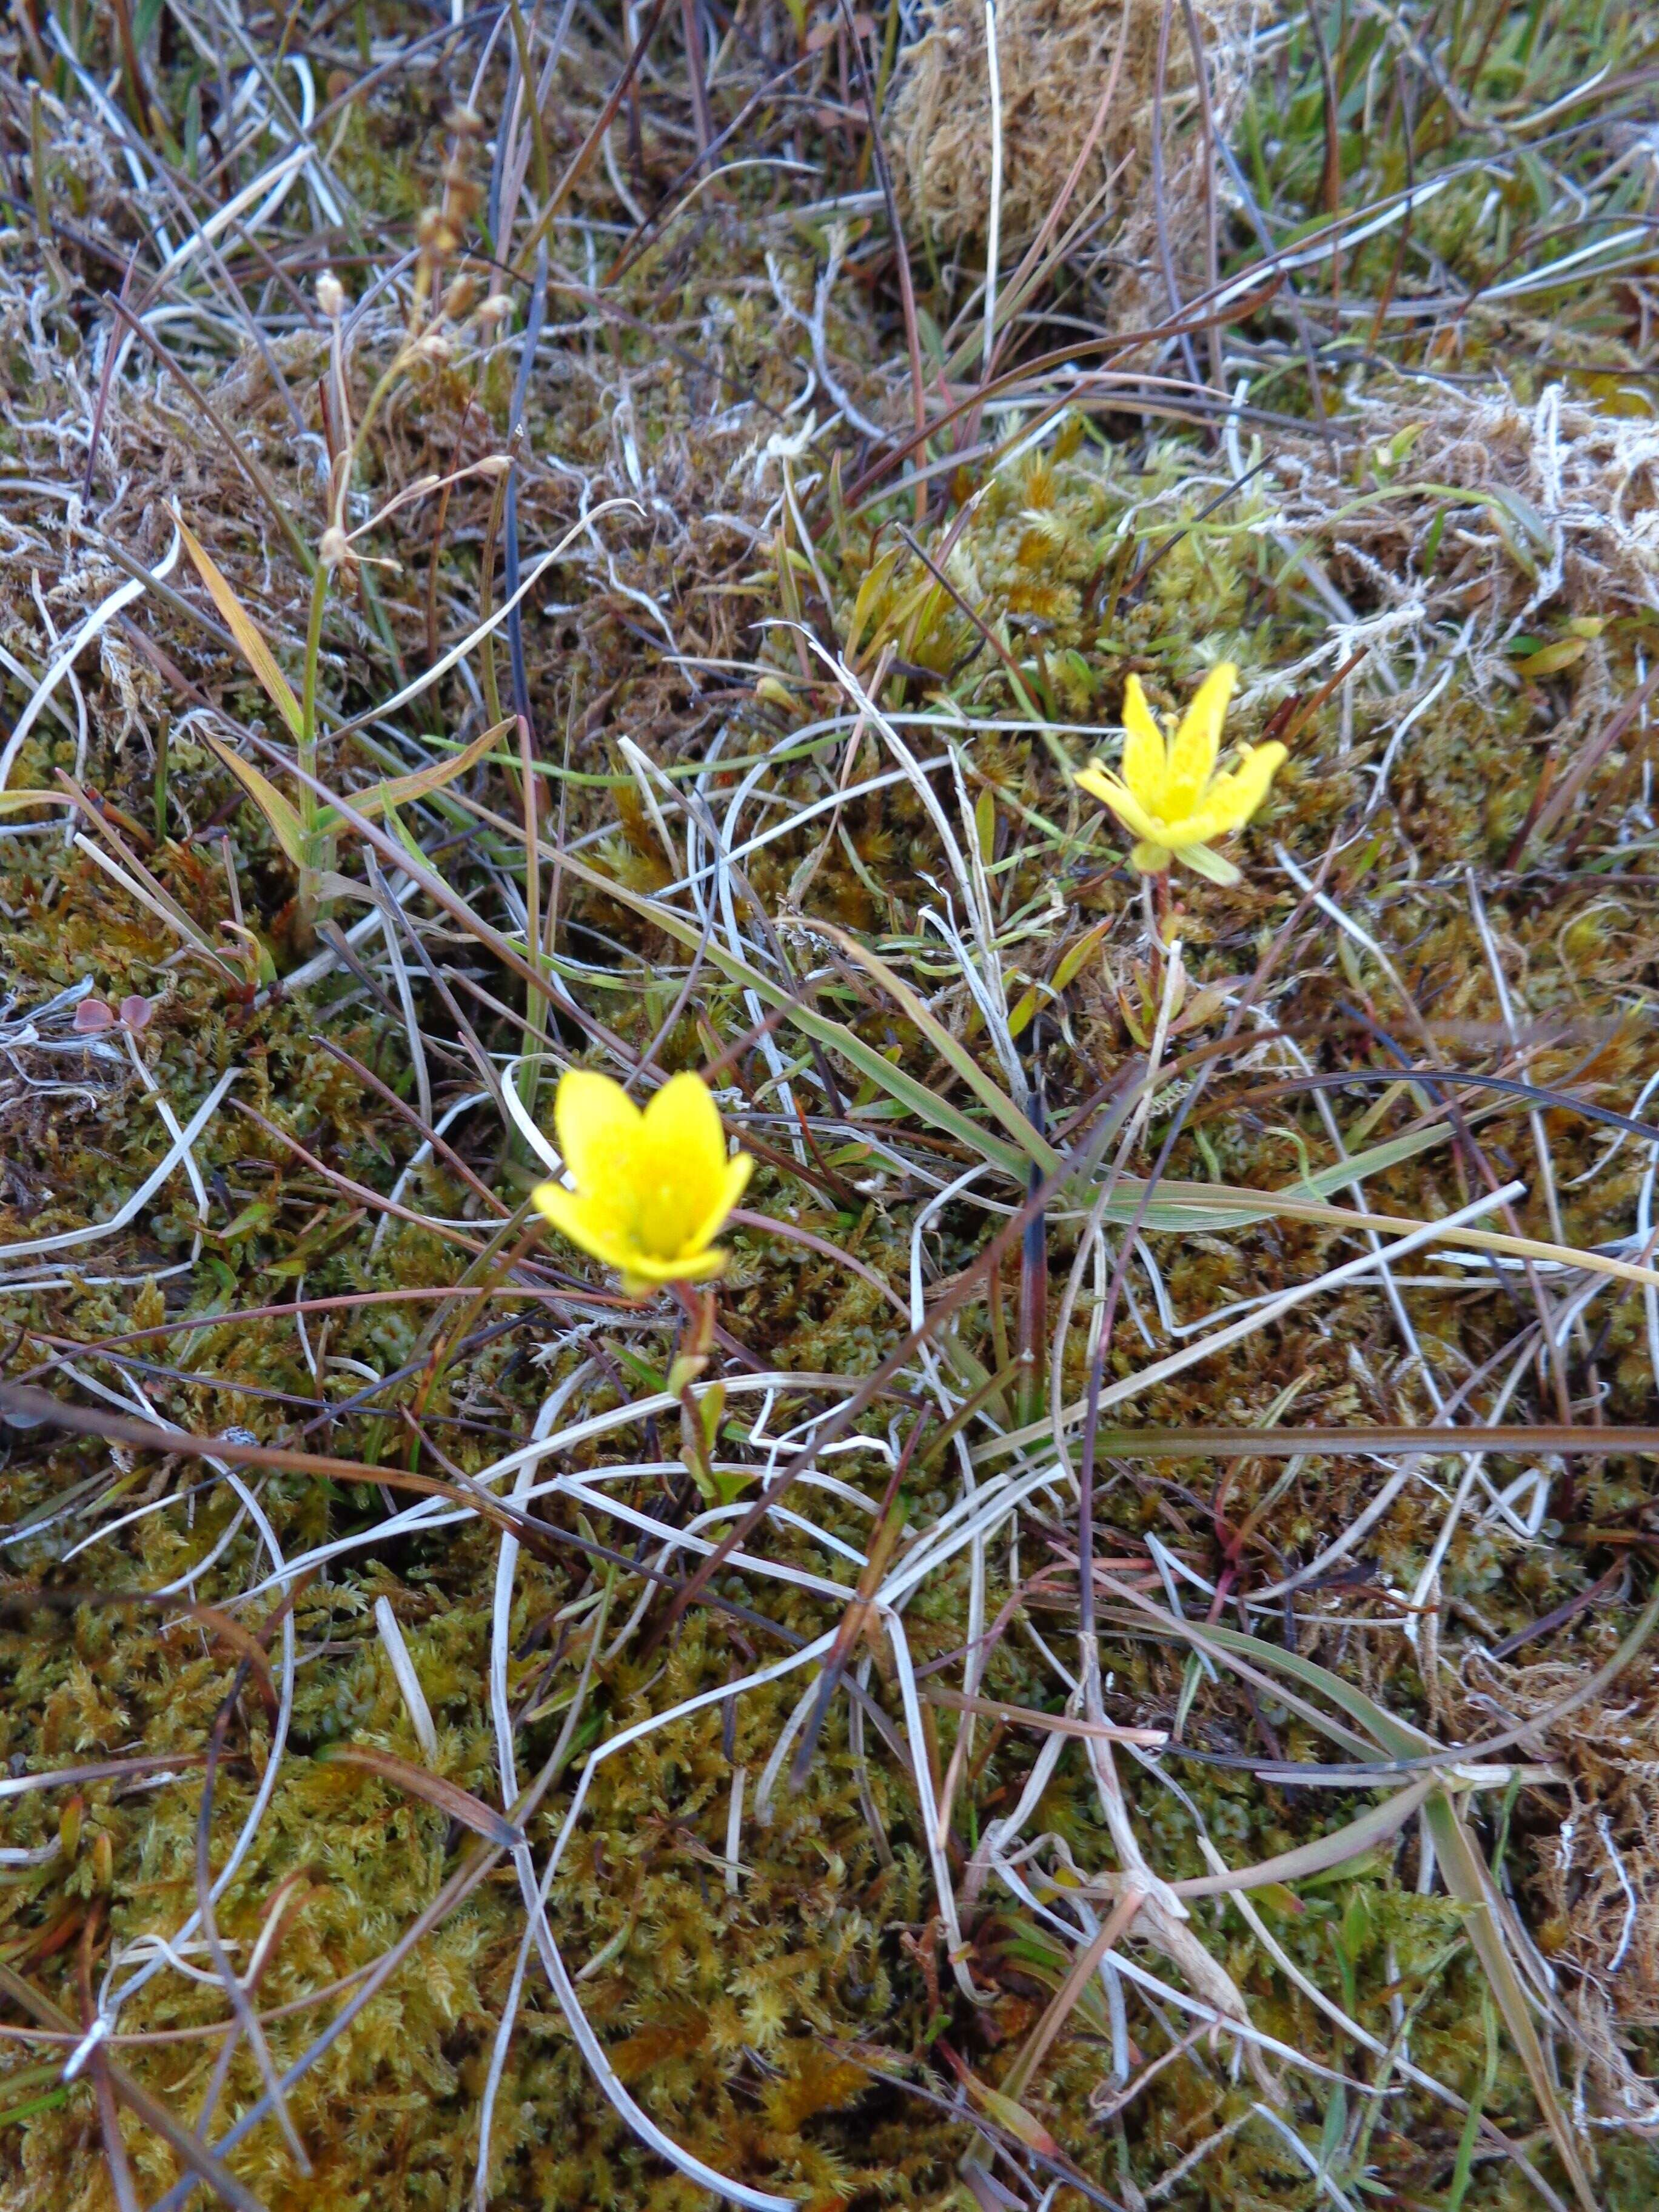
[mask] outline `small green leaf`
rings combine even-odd
[[[981,790],[975,806],[975,831],[980,854],[983,862],[988,866],[994,860],[996,825],[996,809],[994,794],[988,787]]]
[[[1363,1954],[1371,1931],[1372,1917],[1369,1896],[1363,1884],[1355,1882],[1351,1887],[1340,1925],[1340,1942],[1349,1960],[1357,1962]]]
[[[1103,942],[1106,935],[1115,925],[1116,918],[1115,915],[1100,922],[1079,937],[1063,954],[1054,972],[1052,984],[1055,992],[1063,991],[1075,977],[1089,957]]]
[[[877,603],[891,578],[902,549],[894,546],[880,556],[864,577],[856,593],[849,627],[843,650],[849,661],[856,657],[866,625]]]
[[[1563,672],[1583,658],[1587,649],[1587,642],[1583,637],[1571,637],[1547,645],[1516,663],[1516,672],[1529,678],[1543,678]]]

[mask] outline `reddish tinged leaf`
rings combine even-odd
[[[942,2037],[936,2046],[960,2080],[971,2102],[991,2121],[1026,2147],[1045,2157],[1058,2160],[1064,2155],[1057,2142],[1042,2124],[1019,2102],[991,2086],[976,2075]]]

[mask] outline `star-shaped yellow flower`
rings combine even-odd
[[[1076,776],[1077,784],[1112,811],[1137,839],[1130,855],[1133,866],[1146,874],[1162,874],[1176,857],[1212,882],[1229,885],[1240,880],[1238,869],[1210,848],[1212,841],[1244,826],[1260,807],[1287,749],[1278,741],[1240,748],[1237,765],[1222,773],[1217,768],[1223,722],[1238,676],[1236,666],[1224,662],[1210,672],[1168,742],[1151,712],[1137,676],[1128,677],[1123,711],[1126,732],[1121,776],[1097,759]]]
[[[624,1289],[636,1296],[652,1285],[709,1279],[722,1271],[727,1255],[712,1243],[746,1185],[753,1163],[745,1152],[729,1158],[720,1115],[701,1076],[687,1072],[672,1077],[641,1110],[614,1080],[596,1072],[575,1069],[562,1076],[555,1100],[555,1130],[574,1191],[554,1181],[543,1183],[532,1192],[533,1203],[550,1224],[591,1255],[622,1272]]]

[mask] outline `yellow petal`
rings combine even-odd
[[[1122,712],[1126,734],[1122,758],[1122,780],[1143,806],[1157,809],[1162,804],[1169,764],[1163,733],[1148,707],[1139,677],[1132,673],[1127,680]]]
[[[727,1149],[720,1115],[710,1091],[701,1076],[690,1071],[674,1074],[651,1098],[645,1111],[644,1123],[648,1142],[653,1147],[666,1146],[678,1154],[690,1170],[715,1179],[724,1172]]]
[[[1276,741],[1243,750],[1237,767],[1214,779],[1202,803],[1183,823],[1178,843],[1204,843],[1245,825],[1262,805],[1277,769],[1287,756],[1285,746]]]
[[[555,1100],[555,1125],[559,1148],[573,1180],[582,1193],[605,1189],[613,1193],[631,1184],[642,1118],[640,1110],[618,1084],[601,1073],[579,1068],[568,1071],[561,1079]]]
[[[1170,750],[1165,807],[1171,818],[1196,806],[1217,763],[1224,716],[1237,684],[1237,670],[1231,663],[1220,663],[1206,678],[1184,714]]]
[[[619,1218],[616,1206],[567,1189],[557,1182],[549,1182],[536,1187],[531,1196],[542,1217],[569,1241],[606,1266],[631,1271],[638,1257],[625,1220]]]
[[[1164,826],[1112,772],[1093,766],[1076,775],[1078,785],[1110,809],[1134,836],[1155,842],[1164,838]]]
[[[724,1163],[722,1185],[716,1204],[710,1215],[694,1230],[690,1248],[695,1251],[708,1247],[717,1235],[746,1188],[754,1164],[750,1156],[740,1152]]]
[[[707,1279],[720,1272],[726,1256],[709,1244],[745,1185],[752,1164],[745,1155],[728,1161],[720,1115],[702,1079],[688,1072],[673,1077],[641,1112],[611,1079],[590,1071],[573,1070],[562,1081],[554,1109],[559,1139],[576,1190],[548,1182],[532,1193],[534,1204],[550,1223],[590,1255],[620,1271],[630,1294],[653,1283]]]
[[[623,1288],[629,1297],[640,1297],[652,1289],[670,1282],[711,1280],[724,1271],[728,1255],[723,1249],[714,1248],[678,1261],[662,1261],[647,1255],[636,1254],[623,1273]]]
[[[698,1075],[686,1071],[672,1078],[651,1100],[645,1113],[636,1165],[637,1236],[640,1249],[665,1261],[696,1250],[702,1224],[721,1218],[727,1166],[725,1138],[719,1114],[706,1085]]]

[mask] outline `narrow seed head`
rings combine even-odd
[[[425,253],[440,258],[453,252],[459,242],[454,224],[445,210],[435,206],[428,206],[422,211],[416,224],[417,244]]]
[[[472,307],[477,296],[477,287],[476,279],[471,275],[464,272],[454,278],[447,289],[442,301],[442,311],[447,318],[456,322],[463,320]]]

